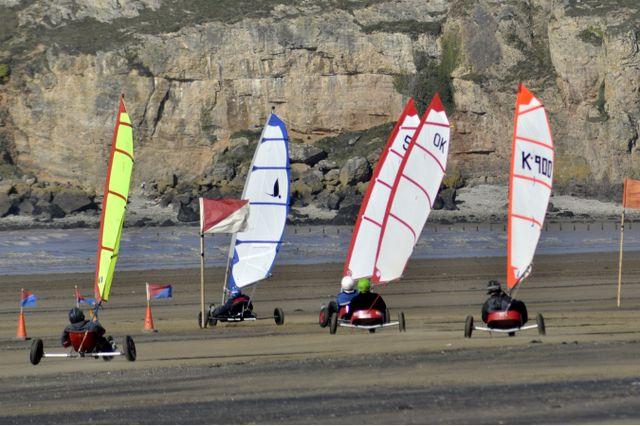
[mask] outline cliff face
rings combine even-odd
[[[227,0],[140,0],[128,2],[85,0],[28,1],[0,0],[0,67],[0,184],[1,216],[9,211],[20,213],[17,202],[44,203],[38,193],[61,182],[92,194],[102,187],[118,95],[125,92],[127,107],[134,121],[137,143],[135,178],[137,195],[161,198],[179,208],[191,206],[197,193],[230,194],[241,186],[254,135],[249,132],[260,128],[274,105],[302,150],[294,176],[295,201],[299,208],[316,207],[331,217],[352,212],[386,135],[381,130],[398,116],[408,95],[425,105],[436,89],[444,95],[454,126],[450,170],[469,184],[507,182],[516,83],[524,82],[547,106],[557,147],[555,174],[557,191],[611,197],[619,190],[620,177],[640,174],[636,150],[640,112],[640,57],[638,40],[640,7],[634,0],[432,0],[320,0],[299,2]],[[308,156],[309,150],[323,151],[324,164]],[[343,179],[357,164],[364,173]]]

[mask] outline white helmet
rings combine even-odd
[[[344,276],[341,281],[341,286],[342,290],[346,292],[350,292],[354,291],[355,287],[355,281],[349,276]]]

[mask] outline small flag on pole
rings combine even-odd
[[[92,307],[95,305],[95,299],[82,296],[79,291],[77,287],[75,288],[76,302],[79,305],[84,303]]]
[[[147,300],[153,299],[172,298],[172,285],[147,284]]]
[[[623,208],[640,209],[640,180],[625,178],[624,183]]]
[[[226,199],[210,199],[200,198],[200,225],[202,233],[231,233],[243,231],[246,227],[249,214],[249,205],[248,200]]]
[[[21,302],[20,306],[23,307],[35,307],[37,299],[36,295],[29,291],[24,289],[21,289]]]

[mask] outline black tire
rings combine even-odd
[[[125,356],[128,361],[132,362],[136,360],[137,354],[135,343],[131,337],[127,335],[124,339],[124,346],[123,344],[124,352]]]
[[[319,315],[319,320],[318,320],[320,328],[325,328],[329,325],[330,319],[329,309],[327,306],[323,305],[320,310]]]
[[[106,339],[109,343],[110,344],[108,348],[103,348],[103,351],[106,351],[106,349],[109,349],[109,351],[114,351],[114,347],[115,345],[113,344],[114,340],[112,336],[109,335]],[[111,361],[113,358],[113,356],[103,356],[102,359],[106,362]]]
[[[30,356],[30,362],[34,365],[38,365],[41,360],[44,354],[43,341],[40,339],[35,339],[31,345]]]
[[[474,323],[473,316],[469,315],[466,318],[465,322],[464,335],[465,338],[471,338],[474,328]]]
[[[334,301],[330,301],[328,305],[329,314],[338,313],[339,313],[339,305]]]
[[[376,332],[376,329],[374,328],[372,329],[367,330],[370,331],[368,332],[372,334]]]
[[[204,326],[205,327],[203,327],[202,322],[202,312],[199,312],[197,316],[198,326],[198,327],[202,329],[207,327],[209,323],[209,321],[205,321]]]
[[[275,308],[274,311],[274,320],[275,324],[279,326],[284,324],[285,319],[285,315],[283,310],[280,308]]]
[[[516,334],[516,332],[509,332],[508,335],[510,337],[514,337]]]
[[[400,311],[398,315],[399,329],[400,332],[406,332],[406,324],[404,312]]]
[[[386,323],[390,322],[390,312],[389,308],[386,308],[385,313],[384,323]]]
[[[338,317],[337,313],[332,313],[330,320],[330,334],[336,334],[338,326]]]
[[[546,335],[546,330],[544,318],[542,315],[543,314],[538,313],[536,318],[539,335]]]

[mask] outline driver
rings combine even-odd
[[[97,340],[96,349],[101,352],[114,351],[113,344],[104,337],[105,330],[97,320],[93,320],[89,321],[85,319],[84,313],[81,309],[74,307],[69,312],[69,325],[66,326],[61,336],[61,343],[64,348],[71,346],[72,344],[69,334],[71,332],[92,332],[96,334]]]
[[[229,317],[229,316],[241,313],[246,310],[251,311],[253,310],[253,306],[251,301],[249,297],[241,292],[241,290],[236,288],[232,291],[230,295],[224,304],[218,306],[213,310],[212,315],[214,318],[223,317]],[[244,300],[244,304],[242,306],[242,311],[234,312],[239,309],[234,309],[234,305],[237,303],[242,303]]]
[[[489,313],[499,311],[513,310],[519,312],[521,316],[523,326],[528,320],[528,316],[525,304],[521,301],[512,298],[502,290],[501,285],[497,280],[489,280],[487,287],[487,293],[489,297],[482,306],[482,319],[486,324]]]
[[[375,309],[381,311],[386,316],[386,304],[380,295],[371,291],[371,286],[369,278],[360,278],[357,283],[358,293],[351,301],[350,306],[350,312],[351,314],[356,311],[361,310]]]

